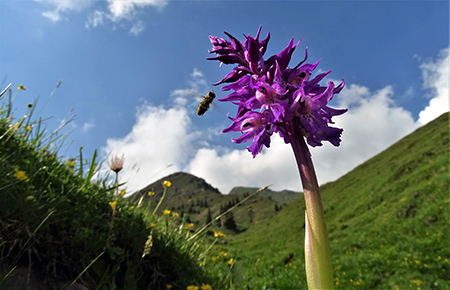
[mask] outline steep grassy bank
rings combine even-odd
[[[200,239],[187,240],[191,234],[183,219],[175,215],[156,216],[116,194],[116,188],[106,186],[106,179],[91,180],[96,168],[96,154],[88,164],[80,154],[79,159],[65,159],[58,155],[59,142],[56,134],[46,133],[40,121],[30,121],[33,105],[29,105],[27,113],[19,120],[10,115],[12,104],[7,102],[0,109],[0,269],[0,287],[18,282],[14,270],[26,268],[39,278],[39,285],[33,285],[34,289],[64,289],[76,281],[88,289],[170,289],[185,289],[189,286],[209,285],[216,289],[224,289],[227,264],[223,265],[225,276],[219,268],[205,268],[198,264],[209,245]]]

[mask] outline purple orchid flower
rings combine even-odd
[[[261,152],[263,146],[269,147],[271,134],[277,132],[289,143],[288,132],[293,132],[306,138],[309,145],[314,147],[321,146],[323,141],[327,141],[336,146],[340,146],[342,129],[331,127],[333,116],[342,115],[348,109],[334,109],[327,106],[334,94],[338,94],[344,86],[344,81],[336,87],[333,82],[329,82],[327,86],[322,86],[318,83],[332,71],[322,73],[311,79],[312,72],[318,65],[320,60],[314,64],[306,63],[307,55],[306,51],[304,60],[293,68],[288,67],[292,55],[300,41],[296,43],[291,39],[287,47],[279,53],[264,60],[263,56],[266,50],[270,37],[270,32],[264,40],[259,41],[260,27],[255,38],[248,35],[243,43],[239,42],[236,38],[225,32],[230,40],[211,36],[212,49],[209,53],[216,53],[216,57],[207,58],[210,60],[216,60],[225,64],[238,64],[235,68],[214,86],[224,83],[232,83],[221,88],[225,91],[233,90],[233,92],[218,101],[228,101],[238,105],[238,113],[235,118],[229,118],[234,122],[223,133],[233,131],[244,133],[241,137],[231,140],[238,143],[253,141],[252,145],[247,148],[254,157]]]
[[[291,69],[289,65],[292,55],[299,43],[291,39],[287,47],[279,53],[264,60],[263,56],[267,48],[270,34],[263,41],[259,41],[260,27],[254,39],[249,34],[243,44],[226,32],[230,40],[211,36],[212,52],[218,54],[209,60],[217,60],[226,64],[238,64],[234,69],[216,84],[230,83],[221,89],[225,91],[233,91],[227,96],[218,100],[231,102],[238,106],[236,117],[227,116],[233,123],[221,132],[242,132],[241,137],[231,139],[236,143],[253,142],[247,149],[255,157],[265,147],[270,147],[270,139],[273,133],[278,133],[286,143],[290,143],[294,152],[303,186],[306,207],[305,218],[306,227],[305,250],[305,265],[308,284],[311,289],[334,289],[333,271],[323,208],[318,184],[307,143],[312,147],[321,146],[323,141],[327,141],[336,146],[340,146],[342,129],[329,126],[332,122],[332,117],[344,114],[348,109],[334,109],[327,106],[329,101],[345,87],[344,80],[337,86],[331,81],[326,87],[319,84],[331,71],[324,72],[312,78],[312,73],[321,60],[313,64],[307,63],[307,49],[304,60]]]

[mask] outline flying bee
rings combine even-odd
[[[197,114],[198,116],[202,116],[208,110],[210,105],[213,101],[215,97],[215,91],[210,91],[204,96],[203,97],[203,101],[199,103],[197,110]]]

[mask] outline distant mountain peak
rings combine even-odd
[[[140,190],[134,195],[133,199],[137,199],[151,191],[155,192],[155,197],[161,196],[164,190],[162,183],[166,180],[171,182],[171,187],[167,190],[168,198],[180,197],[187,194],[192,195],[196,195],[201,193],[205,193],[222,194],[219,190],[208,183],[203,179],[189,173],[183,172],[176,172],[160,179],[146,186]]]
[[[210,191],[215,192],[219,194],[222,194],[219,190],[208,183],[202,178],[196,176],[192,174],[184,172],[176,172],[162,179],[171,181],[173,183],[179,181],[183,181],[185,185],[186,184],[192,185],[203,191]]]

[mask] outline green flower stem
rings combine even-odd
[[[320,279],[315,259],[314,251],[312,243],[310,224],[307,216],[307,212],[305,210],[305,264],[306,276],[309,289],[321,289]]]
[[[115,175],[116,175],[115,180],[115,184],[114,185],[115,189],[115,193],[116,199],[119,195],[119,191],[118,180],[118,171],[115,171]]]
[[[153,212],[153,215],[155,215],[155,213],[156,213],[164,198],[167,190],[167,188],[168,187],[164,186],[164,191],[162,196],[158,203]]]
[[[334,289],[333,271],[332,266],[325,219],[322,202],[317,179],[313,165],[310,152],[303,137],[298,132],[287,127],[289,133],[289,137],[297,163],[303,187],[307,214],[309,222],[311,237],[315,260],[320,281],[321,289]],[[306,269],[312,269],[311,265],[306,265]],[[313,273],[307,273],[307,277],[311,277]],[[306,263],[310,263],[307,258]]]

